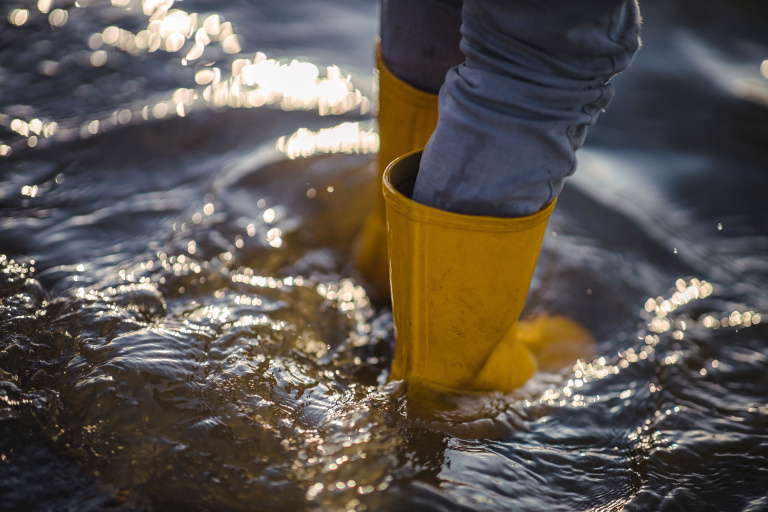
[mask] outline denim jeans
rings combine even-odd
[[[576,169],[576,151],[583,145],[588,127],[607,106],[614,93],[610,78],[628,67],[639,46],[640,16],[637,0],[381,0],[381,49],[383,61],[398,78],[427,92],[439,92],[439,122],[424,151],[413,197],[418,202],[457,213],[510,217],[531,215],[556,198],[565,180]]]

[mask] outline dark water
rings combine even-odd
[[[386,385],[393,336],[390,311],[371,304],[349,260],[353,241],[371,202],[376,139],[370,106],[375,7],[374,1],[280,2],[276,1],[88,2],[6,0],[0,8],[0,250],[0,495],[1,510],[768,510],[768,218],[768,12],[760,2],[645,2],[644,46],[629,72],[616,79],[617,98],[594,129],[552,219],[527,311],[563,313],[584,323],[598,339],[594,359],[562,359],[510,396],[464,397],[452,412],[420,413],[397,383]]]

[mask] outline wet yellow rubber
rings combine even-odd
[[[546,319],[517,323],[524,305],[554,201],[534,215],[520,218],[499,218],[458,214],[440,210],[409,200],[418,169],[421,153],[415,152],[394,161],[385,172],[383,184],[386,207],[392,301],[396,336],[396,351],[390,378],[457,390],[476,391],[510,391],[524,384],[536,370],[536,362],[527,344],[547,343],[551,334]],[[556,337],[574,336],[581,339],[589,335],[580,326],[558,316]]]
[[[378,177],[379,183],[386,167],[396,158],[411,151],[424,148],[436,126],[438,115],[437,95],[418,90],[395,77],[382,60],[378,45],[376,51],[376,61],[379,78],[378,111],[377,115],[380,140],[380,148],[378,158]],[[383,196],[378,195],[372,211],[366,221],[358,243],[357,264],[362,276],[373,288],[375,293],[381,296],[389,296],[389,275],[387,261],[385,213]]]

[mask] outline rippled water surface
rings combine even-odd
[[[768,208],[768,12],[759,2],[645,2],[644,46],[630,70],[616,80],[617,98],[595,127],[551,221],[525,313],[562,313],[582,321],[597,338],[593,357],[557,353],[525,387],[510,395],[450,397],[444,410],[426,413],[400,383],[386,383],[394,339],[389,307],[371,301],[351,261],[352,246],[376,190],[372,165],[378,145],[372,111],[372,44],[376,30],[375,1],[262,1],[10,0],[0,6],[0,488],[0,510],[768,510]]]

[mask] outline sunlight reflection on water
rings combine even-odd
[[[21,140],[0,140],[0,156],[6,156],[23,147],[36,147],[40,138],[65,140],[75,136],[86,138],[132,122],[159,120],[171,116],[183,117],[202,108],[255,108],[273,104],[286,111],[315,109],[321,116],[346,114],[354,111],[364,116],[372,110],[371,100],[352,84],[351,76],[343,74],[337,66],[328,66],[323,77],[315,64],[294,59],[286,64],[258,52],[252,58],[242,55],[242,36],[236,33],[232,23],[216,13],[204,14],[173,8],[174,0],[142,0],[140,9],[146,19],[146,27],[136,33],[111,25],[88,36],[86,46],[90,52],[89,63],[96,68],[104,67],[115,50],[135,57],[159,51],[184,54],[180,61],[183,66],[192,66],[195,61],[194,84],[176,89],[165,99],[148,104],[130,105],[97,119],[86,120],[78,127],[69,126],[64,130],[57,120],[35,118],[26,120],[0,111],[0,122],[21,136]],[[375,153],[378,149],[377,134],[370,130],[360,130],[357,123],[343,123],[335,129],[326,129],[316,135],[304,128],[289,136],[289,144],[278,145],[292,157],[333,152]],[[30,20],[31,12],[18,7],[9,13],[7,20],[12,27],[22,27]],[[68,19],[68,10],[56,9],[50,12],[49,21],[52,27],[61,28]],[[138,0],[112,0],[113,7],[135,12]],[[56,74],[59,63],[48,60],[41,63],[44,73]],[[51,1],[41,0],[37,6],[40,13],[49,13]],[[72,9],[87,10],[97,6],[89,2],[77,2]]]
[[[400,383],[386,384],[394,334],[389,310],[372,305],[349,263],[353,241],[376,190],[371,165],[378,143],[364,86],[333,64],[248,48],[258,30],[284,22],[237,19],[238,15],[184,7],[205,2],[79,0],[69,9],[57,1],[42,0],[7,7],[1,80],[7,100],[0,112],[0,211],[0,339],[0,452],[2,504],[21,509],[111,507],[118,510],[413,510],[559,510],[762,509],[765,489],[767,372],[764,200],[762,88],[741,96],[735,84],[766,76],[764,58],[743,57],[741,66],[669,25],[646,38],[646,46],[634,66],[641,66],[593,133],[604,146],[587,148],[553,216],[529,302],[531,311],[561,311],[588,322],[598,338],[597,356],[576,360],[564,354],[513,394],[440,396],[446,410],[423,411]],[[661,84],[677,93],[671,105],[657,99]],[[372,46],[373,23],[356,43]],[[322,38],[309,34],[300,53]]]

